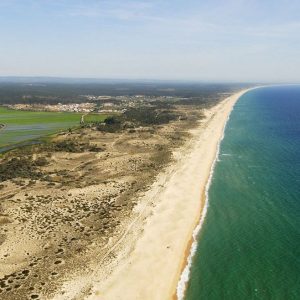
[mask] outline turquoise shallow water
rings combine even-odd
[[[227,124],[224,139],[221,144],[220,153],[209,191],[209,209],[198,239],[198,248],[194,257],[186,296],[186,300],[211,299],[276,299],[281,300],[300,299],[300,86],[287,86],[263,88],[251,91],[240,98],[235,107]]]

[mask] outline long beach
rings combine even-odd
[[[166,299],[177,298],[176,289],[182,272],[187,263],[187,259],[193,241],[192,234],[200,219],[206,202],[205,195],[205,190],[218,149],[219,142],[222,138],[226,122],[235,103],[247,90],[243,90],[223,100],[217,105],[206,112],[206,117],[192,133],[192,140],[179,152],[174,154],[176,161],[165,173],[161,175],[141,201],[140,208],[142,216],[140,225],[142,228],[135,237],[133,232],[122,242],[126,244],[134,243],[131,249],[123,253],[123,257],[119,260],[117,265],[111,267],[110,273],[104,281],[100,281],[94,285],[90,299],[97,299],[101,297],[108,299]],[[151,208],[146,204],[150,202],[152,204]],[[181,283],[184,290],[184,279]]]
[[[63,286],[64,293],[58,293],[54,299],[73,299],[84,293],[85,299],[126,300],[161,300],[182,298],[188,276],[189,266],[188,262],[191,258],[191,247],[196,247],[193,234],[199,225],[204,219],[207,205],[206,192],[227,120],[235,103],[247,90],[243,90],[223,100],[215,106],[204,111],[205,116],[191,132],[191,138],[181,147],[173,153],[174,162],[161,172],[147,192],[139,199],[134,211],[135,217],[126,224],[121,237],[94,266],[86,277],[79,276],[67,281]]]

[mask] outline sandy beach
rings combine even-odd
[[[129,225],[126,233],[115,246],[115,250],[119,248],[118,254],[113,264],[107,265],[106,274],[95,271],[95,278],[102,279],[94,282],[88,299],[168,299],[177,298],[176,289],[182,272],[186,264],[192,242],[192,234],[199,221],[206,202],[205,195],[205,190],[218,149],[219,142],[222,138],[226,122],[235,103],[247,90],[243,90],[222,101],[216,106],[206,112],[206,117],[192,133],[192,137],[189,142],[175,154],[176,163],[169,167],[159,178],[141,200],[137,208],[137,218]],[[69,286],[69,291],[74,289],[77,283],[73,282],[72,286]]]

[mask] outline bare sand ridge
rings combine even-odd
[[[193,130],[193,137],[183,150],[174,154],[177,161],[155,182],[149,191],[141,201],[140,206],[144,221],[141,231],[133,231],[139,226],[132,226],[123,242],[127,243],[129,249],[122,248],[123,253],[114,261],[116,265],[110,264],[110,272],[106,279],[95,283],[92,292],[88,299],[144,299],[170,299],[175,297],[176,287],[181,273],[185,265],[191,242],[192,232],[199,221],[202,209],[205,203],[204,194],[207,182],[216,154],[219,142],[222,137],[225,124],[235,103],[247,90],[244,90],[226,99],[216,106],[207,111],[207,117],[198,128]],[[131,246],[134,239],[136,240],[135,246]]]

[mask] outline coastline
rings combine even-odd
[[[107,274],[103,280],[99,280],[102,276],[95,273],[95,281],[91,290],[91,295],[86,299],[98,299],[103,296],[107,299],[119,299],[122,294],[122,299],[183,299],[179,297],[184,294],[185,286],[188,276],[182,281],[182,275],[188,265],[188,261],[195,246],[195,237],[200,228],[205,216],[204,212],[207,206],[206,193],[217,156],[220,143],[222,139],[227,121],[236,101],[244,94],[252,89],[245,89],[225,99],[217,105],[206,112],[206,118],[192,133],[192,137],[185,149],[181,149],[180,153],[173,153],[177,161],[155,183],[141,201],[140,208],[142,215],[139,232],[134,232],[134,225],[125,242],[129,248],[120,255],[115,265],[108,266]],[[182,289],[178,294],[178,287],[181,283]],[[135,245],[132,250],[132,241]],[[140,226],[136,226],[137,231]]]
[[[204,220],[207,203],[205,195],[208,188],[208,182],[213,170],[213,164],[216,159],[220,142],[224,133],[224,129],[232,109],[237,99],[251,89],[246,89],[232,95],[213,107],[204,111],[205,116],[190,132],[190,137],[183,146],[173,151],[174,161],[162,172],[157,176],[154,182],[139,198],[130,218],[123,225],[122,235],[115,241],[111,240],[110,246],[100,250],[96,244],[90,246],[99,254],[97,259],[86,270],[84,274],[75,274],[64,282],[59,291],[54,295],[53,299],[111,299],[146,300],[177,299],[176,290],[180,281],[181,276],[187,265],[188,258],[191,257],[191,248],[195,247],[195,228],[199,227],[199,220]],[[184,293],[185,281],[183,281],[182,296]],[[100,251],[105,251],[105,255]]]
[[[195,244],[200,246],[194,255],[190,252],[190,256],[194,256],[191,275],[187,276],[189,280],[186,291],[178,297],[178,288],[176,299],[208,299],[212,298],[221,299],[238,299],[242,294],[252,298],[277,297],[282,298],[297,297],[297,271],[293,273],[293,259],[289,259],[278,262],[278,257],[285,257],[287,240],[291,241],[289,250],[292,258],[298,246],[293,244],[294,238],[289,234],[292,230],[286,231],[285,225],[276,227],[273,232],[273,221],[279,210],[281,215],[285,208],[281,206],[281,199],[295,188],[295,193],[298,185],[289,184],[290,178],[297,178],[297,170],[294,165],[289,165],[291,172],[285,184],[279,185],[276,194],[272,188],[282,181],[280,170],[271,181],[264,181],[266,170],[270,171],[277,158],[289,154],[288,165],[297,155],[297,143],[292,142],[290,130],[295,130],[299,125],[297,113],[291,114],[288,108],[293,107],[294,112],[298,110],[299,84],[297,88],[284,86],[277,90],[282,85],[257,87],[249,90],[268,87],[272,88],[247,94],[229,116],[231,122],[226,123],[224,130],[226,138],[221,147],[222,152],[216,154],[217,169],[212,168],[213,182],[208,181],[206,190],[210,189],[210,198],[206,197],[206,203],[209,202],[210,208],[206,223]],[[252,263],[253,259],[244,256],[240,249],[252,249],[251,239],[254,233],[256,237],[256,245],[264,245],[253,249],[255,256],[260,258],[259,266]],[[272,265],[273,271],[276,267],[282,279],[270,280],[267,285],[262,282],[269,274],[263,270]],[[243,218],[242,225],[235,222],[228,222],[228,217],[246,215],[254,206],[259,207],[259,211],[251,213],[249,218]],[[285,216],[293,223],[294,216],[286,206]],[[283,255],[279,255],[277,251],[270,254],[270,245],[276,248],[281,248]],[[274,131],[286,133],[277,135],[271,140],[265,140],[265,136],[271,136]],[[285,286],[291,285],[289,289],[276,289],[279,282],[285,282]],[[255,194],[248,178],[255,178]],[[272,152],[272,159],[265,161],[265,156]],[[281,165],[276,167],[284,170],[286,161]],[[201,221],[197,226],[197,234],[201,229]],[[236,147],[236,143],[242,144],[248,147]],[[258,273],[261,279],[252,281]],[[262,190],[268,197],[261,198]],[[271,233],[272,238],[266,237],[266,232]],[[286,145],[285,140],[289,146],[289,151],[282,145]],[[291,265],[283,271],[281,266]],[[206,213],[202,212],[201,220],[205,217]],[[263,220],[263,227],[257,220]],[[225,154],[232,157],[225,159]],[[272,210],[277,205],[281,208]],[[258,166],[260,170],[252,170]],[[238,185],[238,190],[232,181]],[[288,115],[289,122],[285,123]],[[228,261],[229,256],[234,259]],[[236,157],[240,160],[237,164]],[[224,171],[228,176],[224,177]],[[277,197],[271,197],[274,193]],[[254,227],[248,224],[256,224]]]
[[[249,91],[260,87],[254,87],[252,88],[246,89],[229,97],[230,98],[234,98],[232,102],[232,106],[229,112],[226,120],[223,127],[222,134],[217,144],[215,153],[215,157],[211,165],[210,172],[208,175],[205,188],[202,193],[201,200],[203,204],[201,209],[199,213],[198,221],[195,225],[193,232],[192,232],[190,241],[185,253],[185,257],[182,263],[181,271],[177,285],[176,290],[172,297],[174,299],[183,300],[185,295],[186,286],[189,280],[190,270],[192,266],[192,260],[197,250],[197,245],[198,243],[197,238],[199,234],[205,219],[207,213],[208,207],[209,198],[208,194],[212,179],[215,167],[218,160],[220,149],[221,143],[224,138],[225,132],[226,127],[235,104],[239,99],[242,96]],[[228,98],[223,101],[229,100]]]
[[[195,238],[204,219],[207,206],[206,194],[217,156],[220,143],[222,139],[227,121],[235,103],[242,95],[252,89],[245,89],[223,100],[217,105],[206,112],[207,117],[197,128],[192,131],[192,138],[184,148],[174,154],[176,161],[154,184],[141,200],[138,210],[140,210],[139,220],[130,226],[130,231],[119,254],[115,261],[115,265],[108,265],[106,270],[94,273],[95,277],[87,299],[99,299],[103,295],[107,299],[170,299],[182,299],[184,292],[190,266],[188,260],[192,258],[191,251],[196,247]],[[181,292],[178,294],[178,287],[181,283]],[[187,275],[183,281],[182,273]]]

